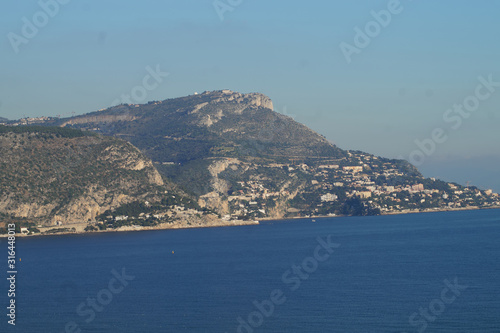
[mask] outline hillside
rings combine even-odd
[[[128,220],[131,224],[134,207],[143,207],[141,212],[165,216],[174,206],[197,209],[197,203],[186,196],[173,185],[164,181],[150,160],[128,142],[115,138],[102,136],[70,129],[53,127],[10,127],[0,126],[0,214],[2,222],[17,221],[25,222],[31,225],[61,225],[102,220],[108,215],[131,214]],[[158,218],[142,219],[141,224],[153,225],[159,222],[174,222],[175,214],[169,213],[169,218]],[[204,213],[196,210],[196,214]],[[127,223],[120,223],[117,227]]]
[[[124,139],[136,146],[151,160],[162,175],[197,199],[200,207],[215,210],[225,220],[275,218],[323,215],[370,215],[383,213],[500,206],[498,196],[491,192],[444,182],[434,179],[425,179],[415,167],[403,160],[392,160],[357,151],[345,151],[329,142],[321,135],[288,117],[273,111],[272,101],[266,96],[258,93],[245,94],[224,90],[199,94],[140,105],[121,105],[76,117],[46,120],[42,124],[87,130]]]
[[[213,157],[246,157],[251,156],[288,159],[292,157],[305,158],[328,157],[344,157],[345,152],[332,145],[323,137],[290,118],[272,111],[272,101],[262,94],[243,94],[226,91],[218,91],[158,102],[151,102],[145,105],[123,105],[73,118],[59,120],[57,125],[94,130],[103,134],[116,135],[127,139],[142,150],[156,162],[165,162],[184,163],[202,158]]]
[[[95,131],[102,134],[116,136],[130,141],[156,163],[160,172],[196,195],[203,195],[212,191],[210,175],[208,166],[226,158],[235,158],[241,161],[251,163],[262,162],[266,164],[270,161],[289,163],[293,161],[325,161],[345,158],[348,154],[329,142],[325,138],[289,117],[273,112],[271,99],[261,94],[243,94],[226,91],[217,91],[157,102],[151,102],[145,105],[122,105],[105,110],[71,118],[58,120],[55,125]]]

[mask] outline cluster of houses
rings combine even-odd
[[[8,123],[11,126],[19,126],[28,125],[39,124],[55,119],[54,117],[50,117],[42,116],[40,117],[28,117],[20,119],[14,122],[10,122]],[[3,125],[8,124],[4,123],[0,122],[0,125]]]
[[[370,155],[358,154],[332,162],[313,165],[304,163],[286,164],[271,164],[266,167],[284,169],[288,171],[290,179],[300,173],[309,179],[306,186],[302,187],[299,191],[306,192],[315,196],[320,200],[314,205],[321,206],[334,203],[342,198],[358,197],[370,203],[372,207],[378,208],[384,213],[404,212],[410,210],[439,210],[451,208],[456,208],[500,206],[500,197],[491,190],[482,191],[474,187],[467,187],[439,182],[432,178],[426,180],[420,177],[410,177],[396,167],[393,162]],[[266,204],[267,199],[289,198],[294,189],[290,188],[269,188],[258,176],[245,181],[238,182],[238,190],[228,196],[229,205],[231,209],[231,218],[248,215],[259,217],[266,216],[267,209]]]
[[[197,215],[203,214],[204,213],[194,209],[188,208],[184,206],[174,205],[174,206],[164,210],[158,211],[154,213],[149,213],[143,212],[137,215],[139,216],[117,215],[111,215],[107,216],[102,220],[98,221],[97,224],[105,224],[109,227],[113,227],[116,222],[120,223],[125,223],[130,222],[130,224],[134,224],[138,222],[145,221],[152,221],[158,223],[162,223],[172,221],[173,218],[179,219],[188,218]]]

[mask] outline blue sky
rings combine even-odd
[[[170,73],[156,89],[147,92],[146,101],[177,97],[207,90],[228,89],[243,92],[262,92],[271,97],[278,112],[285,112],[328,138],[342,148],[361,150],[387,157],[401,157],[415,162],[423,150],[414,142],[430,140],[436,128],[444,129],[447,140],[435,144],[418,164],[424,175],[465,182],[500,191],[500,86],[454,129],[442,118],[447,110],[474,94],[480,76],[500,83],[500,46],[498,42],[500,2],[494,0],[477,2],[463,1],[401,0],[397,6],[394,1],[320,1],[220,0],[217,4],[231,7],[220,19],[212,0],[147,0],[139,2],[124,0],[88,1],[62,0],[57,11],[44,22],[41,3],[52,4],[57,0],[6,2],[0,16],[0,47],[3,60],[0,64],[0,116],[12,119],[28,116],[81,114],[110,106],[118,98],[140,84],[147,73],[146,66]],[[399,13],[392,13],[389,24],[371,32],[370,43],[353,54],[349,64],[340,48],[341,42],[355,46],[355,26],[366,34],[366,27],[376,21],[371,12],[387,11],[393,5]],[[38,18],[39,31],[19,45],[17,54],[10,40],[14,34],[23,38],[24,17],[32,23]]]

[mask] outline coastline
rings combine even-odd
[[[435,209],[431,208],[422,210],[408,210],[389,212],[384,212],[379,215],[372,215],[375,216],[379,216],[402,215],[408,214],[429,213],[447,212],[460,211],[470,211],[477,210],[496,209],[500,209],[500,206],[492,206],[488,207],[469,207],[447,208],[443,208]],[[283,220],[304,219],[330,218],[345,217],[349,217],[349,215],[337,215],[333,216],[323,215],[312,215],[306,217],[302,216],[283,218],[278,219],[276,218],[261,218],[260,221],[279,221]]]
[[[143,227],[134,225],[130,226],[125,226],[115,229],[108,229],[88,232],[83,230],[89,223],[79,223],[64,225],[59,227],[71,228],[80,227],[75,231],[67,231],[55,233],[50,233],[22,234],[16,233],[16,237],[34,237],[47,236],[70,235],[79,235],[99,233],[122,232],[134,232],[141,231],[164,230],[185,229],[206,228],[212,228],[229,227],[255,225],[260,225],[259,221],[241,221],[237,220],[227,221],[219,220],[204,224],[200,223],[196,224],[180,223],[176,224],[168,223],[163,223],[156,226]],[[493,209],[500,209],[500,206],[493,206],[489,207],[461,207],[441,209],[409,210],[394,212],[386,212],[377,216],[403,215],[407,214],[428,213],[448,212],[459,211],[467,211]],[[267,222],[300,219],[318,219],[327,218],[350,217],[347,215],[338,215],[332,216],[315,215],[306,217],[302,216],[284,218],[263,218],[259,220]],[[46,231],[53,229],[57,229],[58,227],[51,226],[40,228]],[[7,238],[9,234],[1,234],[0,238]]]
[[[40,237],[47,236],[70,235],[79,235],[103,233],[130,232],[160,230],[188,229],[203,228],[208,228],[231,227],[249,225],[258,225],[259,221],[223,221],[221,220],[217,222],[211,222],[207,224],[194,224],[180,223],[176,224],[168,223],[163,223],[156,226],[149,226],[147,227],[134,225],[130,226],[125,226],[115,229],[111,229],[92,231],[85,231],[83,230],[89,223],[77,223],[64,225],[56,227],[56,226],[38,228],[47,231],[52,229],[65,228],[73,228],[78,227],[77,231],[66,231],[54,233],[46,233],[24,234],[16,233],[16,237]],[[7,238],[9,234],[1,234],[0,238]]]

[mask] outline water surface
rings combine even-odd
[[[81,235],[34,237],[18,240],[18,273],[17,289],[18,317],[15,329],[6,324],[5,313],[0,327],[19,332],[64,332],[74,326],[84,332],[237,332],[240,317],[248,326],[238,328],[240,332],[415,332],[427,325],[425,332],[500,332],[500,210],[482,210],[458,212],[415,214],[394,216],[330,218],[269,222],[256,226]],[[340,244],[328,258],[314,266],[314,255],[319,238],[326,240],[330,234],[332,242]],[[281,302],[262,316],[253,302],[268,305],[273,290],[282,292]],[[117,293],[109,292],[113,271],[135,277],[122,288],[118,282],[111,286]],[[441,300],[446,280],[468,287],[457,292],[444,292],[447,299],[455,298],[448,304]],[[290,267],[304,262],[311,273],[294,273]],[[106,303],[94,310],[85,303],[98,297]],[[7,256],[6,241],[2,240],[3,253]],[[7,291],[7,283],[2,279],[1,289]],[[413,326],[409,321],[410,316],[416,313]],[[419,313],[428,310],[428,319]],[[7,305],[7,297],[3,296],[2,304]],[[320,255],[326,257],[326,250],[321,250]]]

